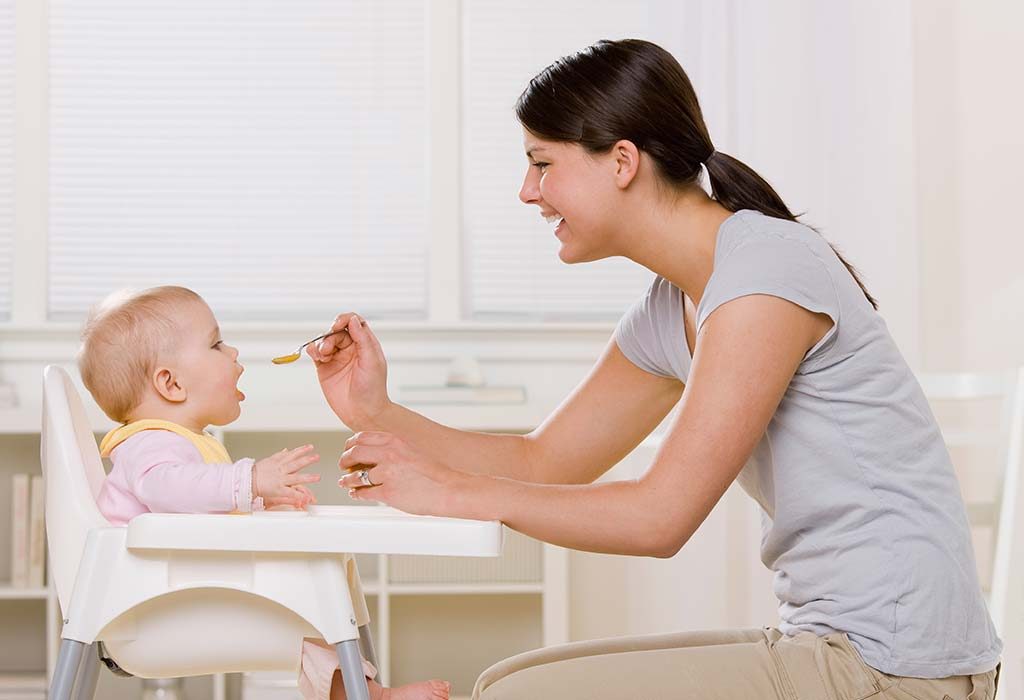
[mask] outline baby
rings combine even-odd
[[[192,290],[167,285],[138,292],[114,294],[93,310],[84,326],[78,364],[85,385],[103,412],[121,425],[101,440],[101,455],[111,458],[112,468],[97,498],[99,509],[113,525],[124,525],[136,515],[148,512],[206,513],[248,512],[282,504],[302,508],[315,500],[307,485],[321,477],[301,471],[319,459],[310,445],[284,450],[260,460],[245,458],[235,461],[206,429],[210,425],[226,425],[239,417],[244,394],[236,386],[244,368],[237,362],[238,350],[224,343],[215,317],[203,299]],[[306,641],[303,645],[299,687],[306,699],[337,700],[345,697],[334,649],[321,641]],[[388,689],[372,680],[368,681],[372,700],[448,700],[450,685],[437,679]],[[369,680],[376,676],[376,669],[364,659],[364,672]]]

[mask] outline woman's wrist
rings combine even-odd
[[[388,427],[392,422],[392,418],[399,406],[387,398],[383,407],[376,411],[359,417],[358,424],[350,427],[358,431],[389,431]]]
[[[448,490],[449,496],[449,503],[445,504],[444,512],[468,519],[489,521],[494,520],[501,520],[501,515],[496,508],[494,494],[495,490],[498,486],[498,479],[487,475],[474,474],[458,471]]]

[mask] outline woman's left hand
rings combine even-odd
[[[459,495],[469,475],[447,467],[422,453],[414,446],[390,433],[369,431],[355,434],[346,443],[346,448],[339,461],[339,468],[346,473],[338,482],[340,487],[350,489],[349,495],[356,500],[377,501],[409,513],[421,515],[440,515],[454,517],[472,517],[458,511]],[[362,478],[363,471],[371,485],[367,485]]]

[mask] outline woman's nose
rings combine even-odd
[[[529,167],[520,190],[519,195],[520,200],[526,204],[538,203],[540,199],[539,186],[539,179],[533,176],[533,168]]]

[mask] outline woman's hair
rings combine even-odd
[[[546,140],[578,143],[592,153],[606,153],[620,140],[629,140],[651,157],[662,179],[676,188],[698,183],[702,163],[708,172],[713,197],[730,212],[748,208],[779,219],[798,220],[771,186],[752,169],[735,158],[714,149],[694,90],[684,70],[669,52],[646,40],[629,39],[618,41],[603,40],[576,53],[556,61],[532,79],[516,103],[517,118],[528,131]],[[835,251],[874,308],[879,306],[863,284],[856,269]]]
[[[150,377],[162,354],[175,349],[181,329],[179,315],[184,304],[205,302],[197,293],[182,287],[164,286],[138,291],[123,290],[112,294],[91,310],[83,328],[77,362],[84,384],[105,414],[116,422],[127,422],[131,412],[141,402]]]

